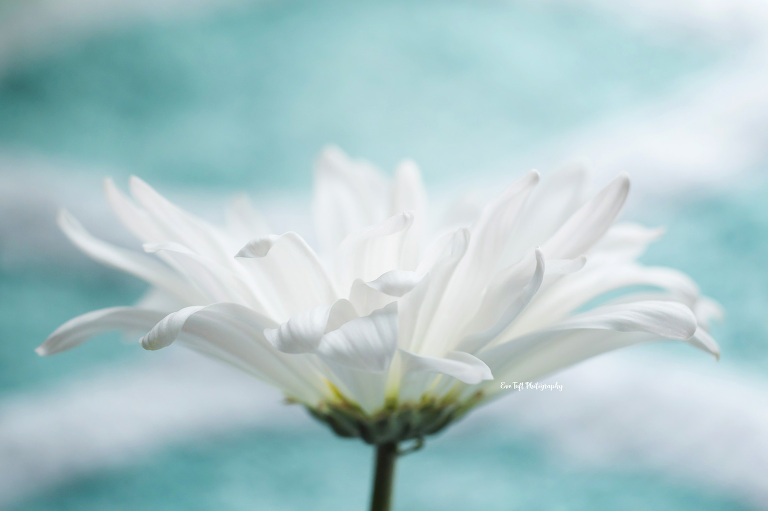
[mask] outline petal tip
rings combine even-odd
[[[417,164],[413,159],[409,158],[405,158],[397,164],[396,173],[409,173],[411,174],[419,172],[419,168]]]
[[[57,222],[61,227],[63,223],[69,223],[75,218],[64,208],[60,208],[57,212]]]
[[[154,195],[156,193],[152,187],[142,179],[135,175],[131,175],[129,178],[129,188],[133,196],[138,200],[140,196],[149,193]]]
[[[631,180],[629,174],[625,171],[623,171],[617,176],[616,181],[623,188],[629,189],[631,184]]]
[[[164,346],[159,346],[151,339],[147,336],[145,336],[140,339],[140,344],[142,348],[148,351],[154,351],[159,349]]]
[[[175,336],[168,339],[164,339],[163,336],[155,335],[151,331],[140,339],[139,343],[144,350],[151,351],[155,351],[166,347],[173,343],[175,339]]]
[[[271,235],[269,236],[255,239],[247,243],[244,247],[239,250],[235,256],[235,258],[261,258],[267,256],[275,243],[280,236]],[[292,233],[287,233],[282,236],[287,236]]]

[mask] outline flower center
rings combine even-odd
[[[340,399],[334,402],[326,402],[315,408],[307,407],[308,412],[315,418],[330,427],[337,435],[347,438],[360,438],[367,443],[375,445],[418,439],[437,433],[449,424],[457,420],[482,400],[482,392],[478,392],[469,399],[460,401],[456,398],[448,397],[438,400],[425,396],[417,403],[398,403],[396,399],[391,399],[383,409],[373,414],[367,414],[357,405],[337,394]]]

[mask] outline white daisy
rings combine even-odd
[[[145,280],[153,287],[152,298],[137,305],[91,311],[64,324],[37,350],[42,356],[64,351],[108,330],[143,331],[141,346],[152,351],[177,342],[248,372],[280,389],[290,401],[299,403],[342,436],[360,437],[372,444],[394,443],[435,433],[473,407],[504,392],[499,382],[534,380],[598,354],[637,343],[664,339],[681,340],[718,356],[718,346],[707,332],[708,320],[720,311],[685,275],[672,269],[644,266],[635,261],[661,232],[630,223],[615,223],[629,191],[629,178],[621,175],[596,194],[587,197],[588,175],[578,168],[558,173],[540,186],[536,171],[522,177],[461,225],[443,225],[433,237],[428,230],[425,196],[418,168],[411,162],[401,163],[391,181],[363,161],[353,161],[336,148],[325,150],[317,162],[314,207],[319,253],[294,232],[271,235],[262,217],[242,198],[232,206],[226,228],[216,228],[171,204],[140,179],[131,178],[129,199],[107,179],[105,192],[117,217],[142,242],[145,253],[117,247],[93,237],[70,215],[62,211],[58,222],[75,245],[96,260]]]

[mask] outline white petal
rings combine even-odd
[[[156,350],[164,348],[173,343],[178,337],[187,320],[195,314],[207,308],[209,306],[191,306],[170,314],[166,316],[160,321],[146,334],[141,339],[141,344],[144,349],[151,350]]]
[[[71,349],[100,334],[114,330],[146,332],[167,314],[161,311],[142,309],[131,307],[113,307],[89,312],[68,321],[53,332],[43,344],[36,349],[37,353],[42,356],[50,355]]]
[[[372,282],[365,282],[360,279],[354,281],[350,291],[350,300],[360,316],[366,316],[374,310],[381,308],[392,302],[397,297],[402,297],[413,289],[421,280],[424,276],[415,272],[400,270],[394,270],[384,274]]]
[[[482,351],[477,355],[488,364],[498,377],[511,364],[516,365],[523,364],[518,359],[544,352],[550,355],[554,361],[561,360],[564,366],[584,359],[589,356],[622,346],[620,341],[626,337],[607,337],[595,331],[603,331],[651,334],[646,340],[665,338],[686,340],[693,336],[697,327],[695,317],[690,309],[679,303],[662,301],[656,302],[648,301],[616,306],[603,307],[571,318],[547,329],[532,333]],[[587,335],[578,333],[583,330],[588,331]],[[577,343],[574,339],[580,339]]]
[[[468,229],[459,229],[453,233],[429,272],[415,288],[400,300],[399,334],[400,348],[431,355],[439,353],[427,352],[421,348],[429,328],[433,324],[435,315],[443,298],[445,290],[456,268],[466,253],[470,240]]]
[[[608,258],[615,260],[631,261],[636,259],[644,253],[649,244],[656,240],[664,234],[664,228],[651,229],[638,224],[627,222],[613,225],[590,251],[591,257]]]
[[[646,331],[632,332],[619,332],[611,330],[587,330],[558,331],[552,330],[535,333],[482,353],[479,357],[488,363],[497,379],[504,379],[510,381],[528,381],[536,379],[584,360],[607,352],[640,343],[656,341],[662,339],[657,335]],[[715,342],[700,328],[687,342],[719,357],[719,350]],[[498,391],[495,387],[487,387],[490,394]]]
[[[671,302],[642,302],[618,307],[608,307],[575,317],[549,329],[529,334],[481,352],[477,356],[487,363],[497,378],[515,378],[518,382],[543,376],[552,372],[605,352],[642,342],[666,339],[690,340],[697,330],[694,314],[683,305]]]
[[[464,192],[457,198],[449,202],[443,211],[438,225],[448,231],[452,231],[458,228],[469,228],[472,224],[476,223],[483,209],[487,204],[487,200],[479,194],[476,190],[470,190]]]
[[[508,245],[504,260],[510,263],[517,261],[529,250],[544,243],[579,207],[582,203],[582,196],[589,177],[587,170],[583,166],[577,165],[572,165],[543,180],[539,186],[533,191],[520,216],[523,221],[517,223],[510,237],[515,242]],[[547,266],[551,266],[549,259]]]
[[[268,236],[271,231],[265,219],[252,205],[249,199],[246,195],[239,195],[231,203],[227,211],[227,224],[231,233],[243,243],[256,238]]]
[[[698,289],[690,278],[678,271],[661,267],[646,267],[633,264],[625,265],[603,265],[597,264],[590,268],[589,266],[578,272],[564,277],[538,293],[534,300],[506,334],[519,335],[535,329],[544,324],[559,320],[578,308],[607,293],[631,286],[651,286],[667,290],[678,296],[680,301],[692,306],[698,298]]]
[[[698,324],[708,330],[712,319],[721,321],[724,317],[724,311],[721,305],[715,301],[706,297],[699,297],[692,305],[695,315],[696,313]]]
[[[413,212],[414,219],[413,224],[406,234],[403,243],[402,268],[410,270],[416,268],[419,262],[421,246],[421,240],[425,223],[427,203],[424,187],[419,169],[414,162],[407,160],[400,163],[396,170],[394,181],[392,215],[408,211]]]
[[[611,330],[572,330],[560,331],[548,330],[517,339],[478,354],[478,357],[487,363],[497,380],[518,381],[531,381],[600,354],[644,342],[659,340],[660,338],[646,332],[618,332]],[[487,391],[492,394],[497,386],[487,386]]]
[[[139,207],[130,199],[120,192],[111,179],[106,179],[104,182],[105,193],[112,209],[121,222],[139,239],[143,242],[157,242],[167,237],[161,228],[155,225],[154,221],[148,213]]]
[[[535,274],[538,266],[538,259],[535,251],[531,251],[515,264],[510,266],[497,274],[485,291],[480,305],[472,321],[466,328],[466,332],[475,332],[489,328],[496,322],[503,312]]]
[[[551,259],[547,261],[546,271],[548,275],[556,274],[559,275],[568,275],[580,271],[585,265],[588,259],[584,256],[573,259]]]
[[[412,290],[420,281],[424,276],[413,271],[399,270],[394,270],[385,273],[373,281],[364,283],[369,287],[389,296],[401,297]]]
[[[251,240],[242,247],[234,257],[241,258],[261,258],[266,256],[272,248],[275,243],[282,237],[279,235],[268,234],[268,235]]]
[[[528,282],[523,286],[518,286],[515,282],[509,283],[503,282],[501,286],[490,289],[484,300],[486,307],[499,306],[499,313],[495,320],[495,324],[482,331],[470,335],[460,343],[457,349],[463,351],[474,352],[492,341],[503,332],[505,328],[515,320],[520,313],[528,304],[539,289],[544,277],[545,265],[542,253],[538,248],[535,252],[536,266]]]
[[[390,206],[386,201],[388,194],[386,182],[371,165],[361,161],[352,161],[337,147],[326,147],[315,164],[315,184],[313,200],[313,213],[322,251],[330,255],[345,237],[356,230],[381,221],[387,216],[387,211]]]
[[[346,323],[358,317],[352,304],[347,299],[339,299],[331,306],[324,334],[330,332],[339,328]]]
[[[324,333],[330,311],[329,307],[320,306],[296,315],[287,322],[274,329],[264,329],[264,336],[277,350],[287,353],[300,353],[315,352]]]
[[[467,256],[462,264],[463,270],[473,280],[484,282],[485,277],[495,272],[500,258],[508,244],[515,241],[509,238],[518,218],[518,214],[526,203],[529,196],[539,182],[539,175],[537,171],[532,171],[506,189],[503,194],[485,208],[476,224],[472,227],[470,245],[467,252]]]
[[[456,351],[450,352],[443,358],[424,356],[400,350],[405,358],[406,372],[429,372],[448,375],[468,384],[476,384],[484,380],[493,380],[493,375],[487,365],[481,360],[470,354]]]
[[[354,280],[358,278],[364,281],[372,281],[390,270],[403,269],[403,261],[405,237],[414,220],[412,213],[405,212],[389,218],[382,223],[374,225],[353,233],[342,242],[337,252],[336,270],[343,289],[349,287]]]
[[[287,353],[302,353],[315,352],[320,344],[322,336],[327,332],[338,328],[348,321],[356,317],[354,309],[348,300],[339,300],[331,306],[321,306],[305,311],[294,316],[287,322],[282,324],[277,328],[264,330],[264,336],[279,351]]]
[[[430,354],[437,354],[435,346],[439,344],[455,346],[463,330],[475,315],[481,303],[484,291],[497,271],[499,263],[507,245],[512,241],[509,236],[529,195],[538,182],[539,176],[536,171],[532,171],[511,186],[496,200],[486,207],[477,223],[472,227],[470,241],[465,255],[455,270],[443,296],[438,313],[423,341]]]
[[[145,251],[161,255],[192,283],[206,296],[203,302],[232,302],[250,305],[259,310],[263,309],[263,304],[253,297],[247,285],[234,273],[228,268],[222,266],[216,262],[199,255],[193,252],[183,245],[172,242],[164,243],[150,243],[144,244]]]
[[[136,201],[144,208],[154,221],[166,234],[164,241],[171,241],[181,243],[196,253],[217,261],[225,265],[231,263],[231,254],[227,242],[218,231],[205,222],[195,217],[173,204],[136,176],[131,176],[130,181],[131,192]]]
[[[211,357],[216,358],[254,375],[278,387],[289,396],[311,405],[320,401],[330,393],[321,374],[316,371],[306,355],[289,355],[278,352],[263,336],[263,330],[275,326],[274,322],[241,305],[226,303],[217,303],[206,306],[183,309],[165,317],[140,341],[146,349],[159,349],[176,342]]]
[[[393,215],[406,211],[413,211],[420,215],[426,210],[426,195],[420,172],[418,167],[412,160],[405,160],[396,168],[393,195],[393,202],[391,213]]]
[[[397,304],[393,303],[382,309],[375,311],[370,315],[365,317],[354,319],[344,324],[339,328],[324,335],[317,352],[325,359],[333,363],[354,369],[372,372],[382,372],[388,369],[397,346]]]
[[[329,376],[335,378],[334,382],[346,397],[357,405],[368,415],[373,415],[385,406],[386,396],[386,387],[388,372],[369,372],[351,368],[328,359],[324,360],[331,372]]]
[[[662,337],[676,339],[688,339],[693,335],[697,327],[695,315],[689,308],[680,303],[665,301],[645,301],[635,303],[601,307],[573,317],[553,327],[552,330],[581,329],[604,329],[627,332],[636,331],[645,331]]]
[[[435,265],[450,245],[455,242],[455,237],[458,230],[454,229],[439,236],[428,245],[417,267],[416,272],[420,274],[428,274]],[[461,232],[466,232],[467,242],[469,237],[469,229],[464,227]]]
[[[157,260],[144,254],[115,246],[100,240],[90,235],[74,217],[62,210],[59,215],[58,220],[59,225],[68,238],[82,251],[97,261],[101,263],[133,275],[186,300],[193,300],[198,298],[199,294],[183,279],[178,276],[173,270]]]
[[[559,258],[568,259],[577,257],[585,253],[611,226],[623,207],[629,190],[629,178],[625,175],[621,175],[613,181],[575,213],[570,218],[542,247],[542,251],[549,258]]]
[[[691,338],[686,341],[693,346],[711,354],[714,355],[718,361],[720,357],[720,349],[717,343],[706,330],[700,327],[699,327]]]
[[[271,301],[282,309],[282,315],[276,318],[282,320],[319,305],[330,305],[337,299],[337,295],[327,274],[314,252],[298,234],[291,232],[278,236],[272,236],[249,242],[235,257],[248,271],[253,279],[256,292],[263,303]]]

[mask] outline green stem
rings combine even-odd
[[[395,467],[395,463],[398,455],[397,448],[397,443],[387,443],[376,445],[376,452],[375,471],[373,485],[373,490],[370,511],[390,511],[391,507]]]

